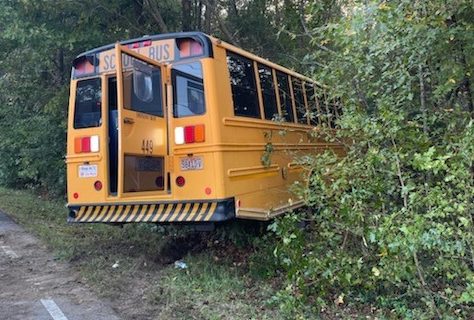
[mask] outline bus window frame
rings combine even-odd
[[[306,85],[307,81],[302,79],[301,80],[301,87],[303,91],[303,97],[304,103],[306,110],[306,123],[309,127],[311,124],[309,121],[309,108],[308,99],[306,96]]]
[[[87,77],[75,79],[72,81],[75,81],[74,90],[74,101],[73,108],[74,106],[72,121],[72,128],[75,130],[88,129],[101,128],[103,124],[104,120],[102,119],[104,118],[103,103],[104,88],[103,77],[100,75],[94,74],[93,76],[92,74]],[[99,79],[100,89],[101,94],[100,103],[101,103],[100,110],[99,124],[96,126],[76,127],[76,121],[77,107],[76,108],[77,100],[77,89],[79,82],[88,81],[86,80],[91,80],[94,79]]]
[[[256,67],[256,74],[258,86],[259,94],[261,97],[261,104],[262,120],[269,121],[273,121],[277,120],[281,118],[281,112],[279,104],[277,87],[275,77],[275,69],[261,62],[255,61]],[[273,114],[271,119],[267,119],[267,115],[265,111],[265,101],[261,83],[261,79],[259,69],[260,71],[259,65],[266,69],[270,70],[271,82],[272,80],[273,93],[275,97],[276,113]],[[275,119],[275,115],[277,115],[278,119]]]
[[[238,52],[232,50],[226,49],[225,53],[226,53],[226,68],[229,76],[228,77],[230,87],[230,91],[233,110],[233,117],[240,117],[252,119],[257,120],[263,120],[262,107],[260,103],[259,92],[257,82],[259,82],[257,75],[258,71],[255,66],[256,61],[252,58]],[[238,59],[242,58],[251,62],[252,64],[251,70],[252,68],[254,75],[253,80],[255,85],[254,88],[255,89],[256,103],[257,103],[255,111],[258,111],[258,116],[253,116],[238,114],[236,114],[235,102],[234,95],[234,86],[232,82],[232,76],[231,71],[229,67],[229,57],[231,57],[234,59]],[[252,79],[247,73],[243,74],[250,79]]]
[[[151,66],[154,70],[154,71],[158,70],[159,74],[159,80],[157,86],[159,90],[159,94],[158,101],[161,101],[160,112],[159,114],[147,112],[142,110],[138,110],[133,108],[133,104],[134,96],[141,100],[136,94],[135,89],[135,70],[138,70],[133,67],[129,69],[124,69],[123,72],[124,88],[123,93],[124,105],[124,109],[154,117],[165,118],[165,106],[163,100],[165,93],[162,87],[162,83],[164,82],[163,75],[160,68],[158,68],[152,64],[146,62],[146,64]],[[125,81],[127,76],[131,76],[130,83],[130,105],[125,105],[126,98],[125,97],[126,92],[125,87]],[[155,95],[155,85],[152,81],[152,91]],[[155,76],[152,72],[151,76],[153,81]],[[156,98],[154,96],[152,100],[153,102]],[[128,54],[123,52],[122,52],[122,54]],[[142,72],[141,69],[137,71]],[[130,57],[134,58],[133,56]]]
[[[276,85],[278,92],[278,96],[280,96],[280,88],[279,73],[282,75],[281,79],[286,79],[286,83],[288,91],[288,97],[291,98],[290,104],[292,113],[292,119],[287,119],[287,115],[289,118],[289,114],[284,115],[283,112],[287,113],[287,104],[283,105],[280,106],[282,106],[281,111],[281,119],[284,121],[282,122],[293,123],[294,125],[295,121],[294,111],[293,104],[292,90],[291,88],[290,75],[287,73],[281,70],[276,70],[277,85]],[[286,94],[286,93],[283,89],[282,91],[282,95]],[[287,101],[285,98],[285,102]],[[280,101],[281,103],[281,98]]]
[[[258,67],[258,63],[254,60],[252,58],[253,64],[254,74],[256,87],[257,93],[257,97],[259,105],[260,113],[260,119],[263,120],[267,120],[265,116],[263,101],[262,91],[261,87],[260,78]]]
[[[172,96],[173,102],[171,106],[172,108],[172,114],[174,119],[176,119],[197,116],[203,116],[207,114],[208,110],[206,95],[206,91],[204,71],[203,65],[201,59],[189,59],[191,60],[180,61],[179,63],[175,63],[170,65],[171,72],[171,76]],[[189,79],[195,82],[202,82],[202,89],[204,101],[204,112],[200,114],[192,114],[188,115],[178,116],[175,111],[175,104],[177,100],[176,90],[177,88],[176,83],[176,79],[177,75],[181,76],[181,77]],[[196,63],[196,62],[200,64],[201,69],[202,79],[199,78],[179,70],[174,69],[174,66],[192,63]]]
[[[291,76],[291,84],[293,100],[293,109],[295,117],[295,123],[301,125],[308,125],[308,111],[304,96],[305,95],[304,88],[304,81],[302,78]],[[301,93],[303,100],[302,102],[305,109],[304,116],[305,114],[306,123],[303,123],[298,120],[300,120],[299,115],[297,111],[297,102],[295,88],[293,87],[294,81],[295,81],[299,82],[301,90]]]
[[[271,68],[272,72],[272,75],[274,83],[274,88],[277,105],[277,107],[279,119],[280,120],[284,119],[283,117],[280,99],[279,93],[279,89],[277,75],[277,71],[273,68]]]
[[[287,73],[289,87],[290,89],[291,102],[293,114],[293,123],[297,124],[301,124],[298,121],[298,116],[296,112],[296,104],[294,96],[293,83],[292,78],[294,77],[288,74]]]

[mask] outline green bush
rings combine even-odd
[[[315,32],[314,43],[332,47],[312,58],[326,58],[329,64],[320,74],[320,78],[333,89],[332,94],[343,98],[346,112],[339,123],[342,129],[329,139],[336,139],[345,145],[348,154],[340,159],[330,152],[308,156],[300,159],[312,172],[309,186],[298,190],[312,208],[308,213],[284,217],[272,226],[281,240],[275,252],[287,274],[287,284],[278,297],[282,307],[290,314],[296,310],[303,318],[311,305],[316,312],[328,305],[375,306],[389,315],[416,319],[425,318],[462,318],[474,314],[474,116],[472,87],[474,58],[474,11],[468,0],[449,5],[441,1],[414,3],[405,0],[387,3],[356,6],[340,23]],[[310,222],[304,233],[298,229],[295,222],[304,219]],[[330,135],[325,128],[313,133],[322,140]]]

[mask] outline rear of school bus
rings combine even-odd
[[[214,89],[219,81],[215,66],[212,43],[207,36],[201,33],[179,33],[140,38],[95,49],[82,54],[75,59],[72,74],[68,122],[67,169],[69,222],[127,223],[132,222],[152,222],[156,223],[185,222],[201,223],[227,220],[235,217],[235,199],[225,193],[222,178],[218,173],[224,171],[215,145],[219,138],[219,121],[211,116],[211,106],[219,106]]]

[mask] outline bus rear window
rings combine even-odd
[[[179,64],[174,66],[172,71],[173,87],[173,95],[174,103],[173,114],[176,118],[188,116],[201,115],[205,113],[205,104],[203,80],[202,68],[200,62],[191,62],[193,63]]]
[[[95,79],[90,79],[78,81],[76,91],[74,118],[74,129],[97,127],[101,125],[101,82],[100,78],[93,78]]]

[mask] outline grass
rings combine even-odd
[[[56,259],[68,262],[90,287],[101,296],[112,300],[113,307],[125,318],[170,319],[279,319],[278,311],[266,304],[275,292],[272,286],[262,278],[256,277],[248,266],[265,260],[253,259],[251,241],[246,241],[246,245],[234,246],[231,242],[222,240],[222,233],[198,234],[186,228],[178,227],[163,227],[141,224],[126,225],[122,228],[98,224],[81,224],[73,225],[65,223],[67,212],[63,201],[42,198],[30,192],[0,188],[0,209],[9,214],[15,221],[34,234],[51,249]],[[173,262],[181,258],[187,263],[187,269],[175,269]],[[243,236],[249,238],[256,236],[248,234]]]

